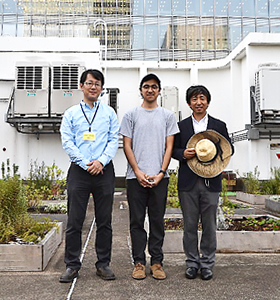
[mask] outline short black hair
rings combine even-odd
[[[96,80],[100,80],[101,82],[102,87],[104,84],[104,76],[102,72],[96,69],[87,69],[89,70],[85,70],[82,74],[80,78],[80,83],[83,84],[86,80],[88,74],[91,74]]]
[[[159,87],[159,90],[161,90],[161,82],[160,80],[155,74],[151,73],[143,77],[140,83],[139,89],[141,90],[143,83],[154,79],[157,83]]]
[[[208,104],[210,103],[211,99],[211,95],[209,91],[205,86],[201,85],[196,85],[188,88],[186,92],[186,100],[189,105],[191,102],[190,100],[192,96],[196,96],[200,94],[202,94],[207,97],[207,100]]]

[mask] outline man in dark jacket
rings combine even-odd
[[[221,173],[229,161],[230,157],[234,152],[225,123],[208,115],[207,109],[211,100],[211,95],[206,87],[199,85],[197,86],[192,86],[187,90],[186,97],[187,103],[193,112],[191,116],[183,120],[178,123],[180,131],[175,137],[172,157],[179,160],[178,187],[180,203],[184,219],[184,236],[183,241],[187,267],[185,274],[187,278],[192,279],[196,278],[199,268],[201,271],[201,278],[204,280],[210,280],[213,276],[212,270],[215,262],[216,240],[216,215],[219,196],[221,189]],[[203,139],[202,144],[212,144],[213,148],[214,154],[208,153],[203,150],[200,154],[207,153],[208,158],[204,161],[203,156],[200,157],[196,146],[198,141]],[[197,233],[199,220],[201,220],[202,226],[202,236],[200,246],[200,254],[198,248],[198,237]]]

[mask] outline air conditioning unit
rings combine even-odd
[[[280,66],[273,66],[267,65],[269,66],[261,66],[255,74],[255,92],[257,108],[261,111],[280,111]]]
[[[178,88],[174,86],[166,86],[162,88],[161,96],[162,94],[161,101],[161,106],[173,112],[174,112],[177,122],[179,119],[179,101]]]
[[[48,63],[36,63],[18,62],[16,65],[15,95],[14,100],[14,113],[16,117],[18,115],[23,116],[48,116],[49,92],[49,87],[50,67]]]
[[[51,89],[50,108],[50,112],[51,116],[59,116],[63,114],[66,109],[73,105],[77,104],[83,99],[83,95],[82,91],[79,86],[79,82],[81,74],[86,68],[80,64],[68,64],[54,63],[51,68],[52,79],[51,80]]]

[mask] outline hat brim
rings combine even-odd
[[[196,155],[192,158],[187,160],[187,164],[194,173],[202,177],[207,178],[212,178],[217,176],[225,169],[229,162],[232,154],[232,149],[231,145],[227,139],[223,136],[217,132],[213,130],[207,130],[193,135],[190,139],[187,144],[187,148],[194,148],[199,141],[203,139],[209,139],[216,144],[220,140],[220,146],[222,150],[222,155],[217,155],[215,159],[210,162],[204,163],[198,160]]]

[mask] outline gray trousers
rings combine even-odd
[[[184,220],[184,232],[183,241],[184,249],[187,259],[186,261],[187,267],[204,268],[212,269],[215,263],[216,241],[216,215],[219,196],[219,192],[211,192],[205,183],[205,179],[199,178],[191,191],[179,191],[179,197]],[[200,254],[198,248],[198,226],[199,220],[201,220],[202,226],[202,235],[200,245]]]

